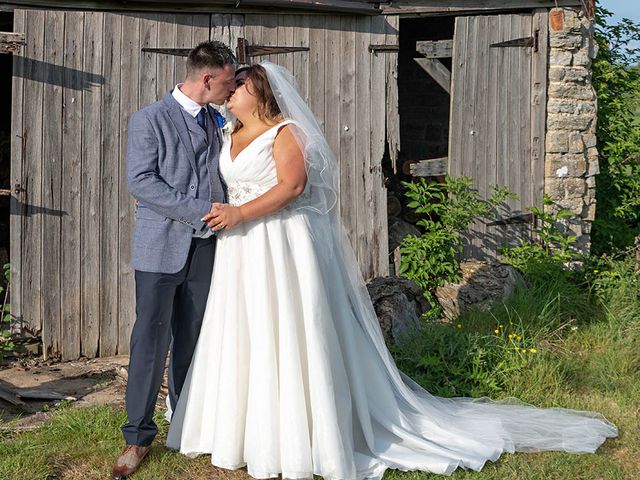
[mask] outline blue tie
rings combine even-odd
[[[206,132],[206,109],[202,108],[198,113],[196,117],[196,119],[200,127]]]

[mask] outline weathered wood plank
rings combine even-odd
[[[355,237],[354,250],[357,254],[361,271],[365,279],[371,280],[375,273],[373,254],[377,253],[371,250],[372,226],[372,209],[374,191],[371,176],[371,147],[370,142],[371,120],[371,105],[370,101],[371,89],[371,54],[368,49],[371,42],[371,18],[367,17],[356,18],[355,27],[355,85],[355,139],[354,189]],[[383,99],[379,99],[381,107]]]
[[[501,58],[503,54],[502,49],[494,48],[489,48],[487,54],[487,68],[488,82],[486,108],[486,154],[484,166],[484,174],[486,185],[497,185],[496,169],[497,165],[497,148],[498,142],[497,137],[502,135],[502,131],[498,130],[499,115],[498,111],[500,103],[504,101],[502,93],[502,86],[499,75],[502,70]],[[489,45],[500,41],[499,16],[489,16],[487,29]],[[500,247],[501,231],[492,227],[485,227],[485,237],[487,242]]]
[[[101,248],[100,289],[100,339],[99,348],[100,356],[112,356],[118,352],[118,241],[119,237],[118,206],[118,187],[120,175],[119,165],[120,149],[120,105],[119,100],[121,85],[122,19],[121,15],[106,13],[104,20],[105,31],[103,40],[104,50],[102,73],[106,79],[102,95],[101,122],[103,126],[100,176],[101,190],[100,236],[102,240]]]
[[[126,180],[126,160],[127,130],[128,123],[131,113],[140,107],[140,96],[138,88],[140,83],[141,49],[141,35],[140,27],[141,21],[136,15],[122,15],[122,52],[120,60],[121,67],[119,105],[120,112],[119,123],[119,158],[118,199],[118,308],[119,315],[118,338],[118,354],[129,354],[130,335],[135,319],[135,284],[131,261],[132,235],[135,213],[135,203],[128,191]],[[209,25],[207,21],[206,31],[208,36]]]
[[[393,172],[397,172],[397,159],[400,148],[400,130],[399,107],[398,82],[398,52],[391,52],[385,54],[387,66],[386,81],[387,90],[386,94],[387,130],[386,134]],[[391,45],[399,45],[399,17],[387,17],[385,25],[386,40],[384,44]]]
[[[356,170],[356,156],[355,145],[356,123],[355,98],[356,78],[355,64],[356,60],[355,37],[355,19],[351,17],[342,17],[340,24],[340,91],[339,96],[341,125],[340,140],[340,211],[344,227],[354,249],[356,252],[356,215],[355,206],[357,201],[355,180]]]
[[[63,77],[64,34],[65,20],[64,13],[60,11],[45,11],[45,40],[43,61],[48,64],[44,86],[43,119],[43,144],[42,193],[42,204],[48,211],[43,211],[42,228],[42,280],[43,285],[42,296],[42,336],[44,347],[43,351],[45,359],[51,356],[58,356],[61,351],[61,268],[60,264],[61,252],[61,200],[62,174],[61,168],[63,149],[62,127],[59,121],[63,106],[63,95],[62,91]]]
[[[175,15],[176,23],[176,29],[175,48],[192,48],[196,46],[193,38],[194,30],[193,23],[194,19],[194,15]],[[186,57],[174,57],[174,80],[176,84],[184,81],[186,74]],[[175,85],[171,85],[172,88]]]
[[[427,58],[450,58],[452,55],[453,43],[453,39],[449,40],[429,41],[420,41],[416,42],[416,50]]]
[[[158,54],[144,52],[140,54],[139,75],[139,81],[138,85],[139,91],[139,108],[150,104],[156,101],[158,88],[157,74]],[[153,16],[145,16],[140,19],[140,52],[144,47],[156,48],[158,39],[158,23],[154,20]]]
[[[262,45],[269,46],[278,46],[278,37],[279,15],[261,15],[259,17],[262,24]],[[278,55],[269,55],[253,59],[253,61],[262,60],[267,60],[277,64],[278,60]]]
[[[9,53],[15,53],[19,52],[22,47],[26,44],[24,32],[0,32],[0,52]]]
[[[424,70],[448,93],[450,93],[451,87],[451,73],[442,62],[437,59],[431,58],[414,58],[414,61]]]
[[[442,158],[438,158],[422,160],[415,162],[404,162],[409,164],[409,173],[414,176],[419,177],[425,177],[442,176],[447,174],[449,157],[443,157]]]
[[[322,94],[325,90],[325,31],[324,29],[326,16],[314,16],[310,18],[309,31],[309,45],[310,49],[308,53],[309,58],[308,73],[308,90],[313,93],[309,97],[309,105],[320,126],[324,132],[325,126],[325,103]]]
[[[63,333],[62,340],[62,358],[66,360],[77,359],[81,353],[81,266],[80,246],[81,212],[81,187],[82,123],[83,101],[82,89],[76,87],[82,84],[83,58],[83,46],[84,12],[65,12],[64,78],[62,122],[64,149],[62,160],[61,209],[64,213],[61,219],[61,243],[63,247],[61,253],[61,304]]]
[[[156,98],[159,99],[164,97],[168,91],[172,89],[177,82],[175,76],[175,66],[176,56],[172,55],[157,55],[157,91]],[[171,48],[176,46],[176,40],[177,27],[175,15],[165,14],[155,16],[154,21],[158,23],[157,36],[157,48]]]
[[[535,10],[532,22],[532,31],[538,31],[538,52],[533,53],[532,66],[531,111],[531,174],[532,182],[531,203],[541,207],[544,188],[545,137],[546,122],[547,86],[548,36],[548,10],[544,9]]]
[[[11,330],[20,334],[23,315],[22,308],[23,301],[22,296],[22,236],[24,213],[24,193],[14,192],[10,199],[10,231],[11,287],[10,291],[11,319]],[[10,172],[12,188],[23,183],[23,173],[24,151],[26,140],[24,136],[23,118],[24,108],[23,102],[24,94],[24,78],[13,74],[12,83],[12,92],[11,135],[10,139],[11,145],[11,161]],[[26,24],[26,11],[18,9],[14,11],[13,23],[13,30],[24,32]],[[13,72],[18,71],[24,63],[24,51],[13,56]]]
[[[338,164],[342,162],[340,146],[340,141],[342,124],[340,104],[339,100],[341,93],[340,74],[341,54],[340,35],[339,37],[340,25],[340,17],[332,15],[325,18],[325,28],[326,32],[325,39],[325,89],[323,97],[325,104],[325,136],[329,145],[335,154]],[[338,192],[338,196],[340,193],[340,184],[336,185]],[[337,207],[340,212],[340,202],[338,200]]]
[[[24,153],[22,186],[26,189],[24,196],[25,208],[22,235],[23,248],[22,259],[22,269],[23,317],[26,324],[29,328],[39,333],[42,327],[41,307],[42,301],[41,281],[42,241],[42,220],[43,216],[42,203],[43,121],[43,79],[45,75],[44,52],[44,31],[45,15],[43,10],[33,10],[26,13],[25,30],[27,45],[25,49],[24,88],[23,139],[25,143]]]
[[[309,51],[298,51],[284,55],[291,55],[293,59],[293,69],[298,80],[298,86],[301,95],[308,105],[310,100],[309,77]],[[295,16],[296,20],[294,30],[293,41],[292,46],[309,48],[310,34],[310,17],[306,15]]]
[[[100,113],[103,87],[99,82],[88,86],[83,93],[82,132],[83,138],[82,149],[81,232],[81,257],[82,313],[81,348],[82,354],[90,358],[97,356],[99,349],[100,322],[100,251],[102,238],[100,232],[100,176],[102,128]],[[83,73],[99,75],[102,69],[104,24],[104,14],[99,12],[85,12]]]
[[[375,276],[383,276],[389,274],[388,229],[387,202],[387,193],[384,183],[384,177],[382,165],[385,153],[386,137],[386,57],[385,53],[370,53],[371,77],[370,84],[371,92],[370,99],[371,125],[369,137],[370,149],[370,177],[372,193],[371,218],[370,229],[372,233],[371,242],[371,259]],[[387,20],[381,16],[371,18],[371,45],[378,45],[385,44],[386,39],[385,26]]]
[[[281,16],[278,21],[277,38],[277,45],[282,46],[288,46],[293,45],[294,39],[294,31],[296,27],[296,21],[297,17],[291,16]],[[287,53],[285,54],[275,55],[276,63],[277,63],[291,72],[296,80],[296,84],[299,84],[299,79],[296,75],[294,69],[294,62],[293,53]]]

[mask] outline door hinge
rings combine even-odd
[[[236,55],[239,64],[247,64],[249,57],[297,52],[304,51],[310,51],[309,47],[270,46],[250,45],[244,37],[237,38]]]
[[[491,48],[498,47],[529,47],[533,48],[534,53],[538,51],[539,38],[539,32],[540,31],[536,30],[533,36],[520,38],[496,43],[490,45]]]

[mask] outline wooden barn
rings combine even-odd
[[[590,136],[594,126],[595,102],[590,85],[590,62],[593,52],[589,20],[592,7],[579,0],[420,0],[385,3],[359,0],[209,0],[173,2],[160,0],[11,0],[0,5],[3,26],[11,21],[12,30],[0,33],[1,50],[14,58],[11,66],[0,74],[12,98],[2,115],[10,129],[11,170],[10,259],[12,266],[11,304],[14,325],[42,336],[44,355],[70,359],[127,353],[135,309],[133,272],[129,266],[135,205],[125,186],[125,151],[128,118],[133,111],[157,100],[185,76],[183,51],[206,39],[219,39],[235,49],[240,60],[247,64],[265,58],[290,68],[340,161],[340,210],[366,279],[390,273],[389,228],[397,228],[403,210],[393,212],[394,222],[389,222],[387,198],[402,205],[398,181],[416,176],[464,175],[473,177],[481,194],[493,184],[507,185],[521,197],[505,206],[504,214],[493,224],[477,223],[469,233],[466,255],[494,257],[500,245],[531,235],[531,219],[524,213],[529,205],[539,205],[544,191],[582,216],[576,227],[587,249],[593,191],[595,143]]]

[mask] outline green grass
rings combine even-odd
[[[539,406],[559,406],[600,412],[619,427],[620,438],[608,440],[594,455],[579,455],[554,452],[504,455],[495,463],[488,463],[481,472],[457,470],[452,479],[601,480],[640,479],[640,280],[630,257],[616,260],[604,259],[589,265],[584,276],[547,273],[532,281],[529,289],[519,289],[507,302],[488,311],[470,313],[451,325],[433,324],[422,334],[414,336],[393,352],[401,368],[432,391],[481,395],[489,393],[495,398],[514,396]],[[125,419],[124,412],[107,406],[88,408],[63,408],[55,411],[52,419],[36,430],[19,434],[0,434],[0,479],[24,480],[85,479],[106,479],[113,460],[123,446],[119,428]],[[158,415],[156,420],[160,427],[159,439],[136,479],[189,479],[243,477],[244,472],[229,472],[210,466],[208,456],[192,459],[164,450],[167,423]],[[389,470],[384,479],[424,480],[442,477],[421,472],[400,472]],[[528,350],[516,352],[515,346]]]

